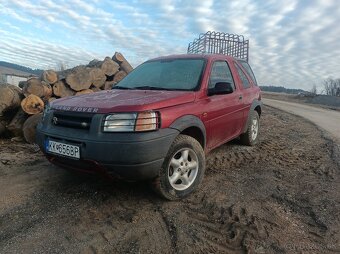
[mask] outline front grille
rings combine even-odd
[[[53,113],[52,123],[53,125],[71,128],[82,129],[90,129],[91,124],[93,115],[91,114],[72,112],[57,111]]]

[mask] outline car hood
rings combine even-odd
[[[51,102],[51,108],[59,110],[93,113],[130,112],[161,109],[161,108],[178,105],[195,101],[195,92],[189,91],[159,91],[153,90],[121,90],[115,89],[113,90],[104,91],[77,96],[73,96],[59,99]]]

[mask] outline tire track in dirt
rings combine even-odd
[[[72,175],[55,168],[41,178],[40,185],[24,201],[8,209],[0,211],[0,249],[8,253],[57,251],[61,252],[98,253],[297,253],[301,252],[314,253],[337,252],[340,237],[339,233],[340,225],[338,196],[339,170],[335,165],[336,154],[330,141],[325,141],[319,131],[312,125],[294,116],[271,109],[267,109],[263,114],[260,145],[253,147],[240,146],[237,140],[216,149],[208,156],[206,175],[199,190],[187,199],[176,202],[167,202],[158,198],[144,183],[110,183],[89,177],[81,177]],[[24,167],[22,162],[14,162],[3,172],[7,180],[31,171],[33,166]],[[34,165],[34,174],[41,174],[47,170],[46,162]]]
[[[289,137],[283,136],[278,134],[270,137],[260,138],[260,143],[254,147],[250,147],[240,146],[238,138],[237,139],[214,150],[211,153],[207,160],[208,175],[210,170],[210,172],[222,174],[228,174],[228,169],[239,168],[248,163],[256,164],[262,161],[284,167],[290,167],[295,165],[299,165],[304,169],[308,170],[312,167],[314,172],[317,174],[330,176],[335,173],[327,164],[328,157],[320,154],[310,153],[307,145],[307,148],[297,142],[303,142],[304,136],[292,129],[289,133],[290,138],[295,139],[293,146],[290,142],[289,145],[286,141]],[[276,118],[272,116],[267,116],[271,121],[281,123],[276,129],[277,134],[287,128],[286,120]],[[319,149],[322,150],[331,152],[333,144],[329,143],[322,144]],[[262,129],[260,135],[266,131],[271,131],[267,129]]]
[[[90,246],[83,250],[92,253],[134,253],[138,252],[145,253],[170,253],[173,248],[171,237],[167,223],[164,219],[162,213],[153,206],[142,201],[132,198],[132,200],[116,200],[114,205],[110,205],[110,202],[101,206],[100,211],[93,209],[87,210],[81,217],[86,221],[81,222],[75,233],[79,242],[89,242]],[[89,238],[89,231],[95,224],[95,228],[92,235]],[[136,206],[138,203],[140,207]]]

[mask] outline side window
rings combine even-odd
[[[250,87],[250,83],[246,76],[239,66],[236,63],[235,66],[242,82],[243,88],[248,88]]]
[[[250,66],[247,62],[243,61],[238,61],[238,63],[242,65],[242,66],[246,71],[249,76],[252,80],[255,85],[257,86],[257,82],[254,74]]]
[[[235,87],[232,75],[228,65],[227,62],[223,61],[217,61],[213,63],[213,64],[210,76],[209,85],[208,87],[209,89],[214,88],[215,84],[219,82],[227,82],[231,83],[235,90]]]

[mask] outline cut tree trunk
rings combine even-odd
[[[25,122],[23,126],[23,133],[24,137],[27,142],[32,144],[36,142],[36,128],[39,122],[41,121],[42,117],[42,113],[40,113],[29,117]]]
[[[82,90],[76,93],[75,95],[77,96],[78,95],[89,94],[95,92],[93,90],[89,89],[86,89]]]
[[[121,70],[121,71],[118,72],[114,75],[113,82],[116,82],[117,83],[123,79],[127,74],[126,72]]]
[[[23,88],[23,92],[25,96],[27,96],[31,94],[33,94],[39,97],[45,96],[44,95],[44,91],[45,91],[43,86],[41,82],[42,81],[37,78],[30,78],[32,79],[28,79],[27,82]]]
[[[93,68],[95,67],[100,68],[103,62],[104,61],[102,61],[95,59],[91,61],[90,61],[88,65],[86,66],[89,67]]]
[[[99,68],[93,68],[90,70],[90,74],[92,81],[92,85],[93,85],[98,88],[104,85],[104,84],[106,80],[106,76],[103,70]]]
[[[105,81],[104,90],[111,90],[113,86],[115,86],[117,83],[113,81],[107,81],[106,83]]]
[[[53,84],[57,82],[58,80],[58,76],[56,72],[52,70],[45,70],[42,74],[41,79],[46,82],[52,85]]]
[[[48,83],[44,81],[40,82],[42,83],[44,90],[44,96],[41,98],[44,99],[46,101],[48,101],[51,96],[52,96],[53,92],[52,86]]]
[[[62,80],[59,81],[53,85],[53,91],[54,95],[55,95],[59,97],[65,97],[74,95],[75,93],[74,91],[70,89],[68,85]]]
[[[37,114],[43,111],[44,107],[44,102],[37,96],[33,94],[31,94],[26,97],[26,98],[22,100],[21,105],[22,109],[28,114],[32,115],[33,114]]]
[[[23,130],[22,132],[24,122],[25,122],[28,117],[28,114],[25,113],[22,108],[19,108],[18,112],[15,115],[11,121],[7,126],[7,130],[11,132],[14,136],[23,136]]]
[[[9,85],[5,84],[7,85],[1,85],[0,88],[0,117],[4,115],[6,111],[12,110],[17,108],[20,107],[20,104],[23,97],[22,93],[20,89],[13,85]]]
[[[111,58],[115,61],[119,63],[121,70],[125,71],[126,73],[130,73],[133,69],[133,68],[121,53],[117,52],[115,52],[114,56]]]
[[[25,96],[27,96],[31,94],[35,95],[45,100],[48,100],[49,96],[50,98],[52,94],[52,89],[49,83],[48,83],[44,81],[40,81],[40,80],[36,78],[33,78],[29,79],[23,88],[23,92]]]
[[[111,58],[107,57],[106,57],[103,62],[101,66],[101,68],[105,74],[105,75],[109,76],[113,76],[115,74],[119,71],[119,64],[113,61]]]
[[[103,90],[97,87],[92,87],[90,89],[94,92],[98,92]]]
[[[92,83],[91,74],[90,76],[89,68],[79,67],[75,67],[72,72],[66,76],[66,82],[72,89],[76,91],[80,91],[85,89],[89,89]]]

